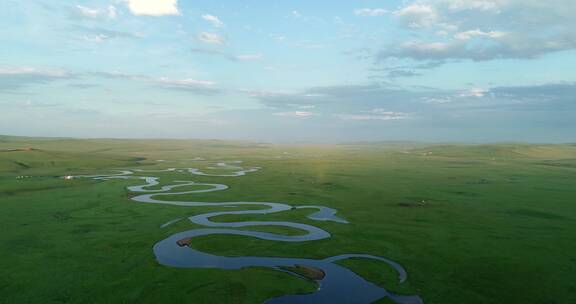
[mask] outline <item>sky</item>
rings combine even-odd
[[[517,141],[538,142],[576,142],[576,0],[409,0],[405,1],[341,0],[101,0],[87,1],[55,0],[1,0],[0,5],[0,135],[141,138],[200,138],[233,139],[279,142],[342,142],[391,140],[485,142]]]

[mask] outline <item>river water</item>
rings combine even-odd
[[[345,254],[322,259],[291,258],[279,257],[255,257],[251,256],[235,257],[220,256],[198,251],[193,248],[193,239],[199,236],[214,235],[238,235],[252,237],[264,240],[286,242],[304,242],[330,238],[330,233],[320,228],[308,224],[274,221],[213,222],[210,218],[222,215],[267,214],[287,211],[294,209],[310,209],[316,211],[306,216],[310,219],[320,221],[332,221],[344,224],[349,222],[337,215],[337,210],[324,206],[292,206],[286,203],[272,202],[248,202],[244,201],[224,202],[178,201],[162,200],[162,197],[221,191],[228,189],[225,184],[201,183],[190,181],[173,181],[156,189],[149,188],[160,185],[159,178],[152,176],[139,176],[134,173],[170,172],[222,178],[239,177],[259,171],[260,167],[241,168],[241,161],[217,162],[206,167],[211,172],[216,171],[225,173],[207,173],[198,168],[171,168],[159,170],[123,170],[113,174],[75,176],[100,180],[121,179],[142,180],[141,184],[127,187],[130,192],[143,193],[131,199],[136,202],[144,203],[193,207],[208,206],[231,207],[249,206],[257,209],[211,212],[188,217],[188,221],[208,228],[195,229],[176,233],[157,243],[152,248],[158,262],[165,266],[181,268],[198,268],[237,269],[249,267],[265,267],[288,273],[303,279],[307,279],[285,268],[297,265],[303,265],[321,270],[324,274],[323,278],[316,280],[318,287],[314,293],[297,295],[287,295],[269,299],[265,303],[315,304],[322,303],[340,303],[369,304],[385,297],[399,304],[423,304],[423,300],[417,295],[397,295],[388,291],[384,287],[373,284],[347,268],[336,263],[344,259],[358,258],[378,260],[397,271],[399,283],[403,283],[407,278],[407,273],[401,265],[387,258],[364,254]],[[274,233],[233,229],[256,226],[280,226],[298,229],[307,233],[296,235],[285,235]],[[173,191],[185,186],[201,186],[198,190]],[[160,226],[164,228],[184,218],[177,218]],[[205,159],[193,159],[190,161],[202,161]]]

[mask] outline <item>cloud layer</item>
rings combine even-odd
[[[126,4],[132,14],[136,15],[155,16],[178,15],[180,14],[178,7],[178,0],[123,0]]]
[[[41,84],[47,84],[54,81],[74,78],[76,75],[61,69],[44,69],[22,66],[0,66],[0,92],[15,92],[18,90],[29,86]]]
[[[396,46],[390,45],[379,53],[379,59],[394,57],[421,60],[468,59],[479,61],[512,58],[534,58],[545,54],[576,49],[576,6],[576,2],[559,0],[546,1],[528,0],[421,0],[409,3],[393,12],[398,21],[414,33],[414,38],[400,42]]]

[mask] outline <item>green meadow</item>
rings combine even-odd
[[[274,296],[311,292],[317,288],[313,282],[266,268],[248,268],[240,270],[180,269],[161,266],[155,260],[151,246],[174,233],[200,227],[185,220],[164,228],[159,226],[173,219],[222,209],[215,207],[185,207],[134,203],[126,187],[142,182],[125,180],[62,179],[64,175],[108,173],[116,169],[159,169],[173,167],[200,167],[224,160],[243,160],[245,166],[261,166],[262,170],[239,177],[211,177],[172,172],[153,173],[164,183],[179,180],[227,184],[231,189],[210,193],[191,194],[173,198],[213,202],[236,201],[284,202],[295,206],[316,204],[335,208],[350,224],[314,221],[306,217],[310,210],[293,210],[269,215],[219,216],[218,221],[270,220],[305,223],[319,227],[331,233],[331,238],[318,241],[291,243],[268,241],[239,236],[211,236],[195,239],[191,247],[218,255],[298,257],[319,259],[346,253],[364,253],[386,257],[401,263],[409,273],[407,282],[399,285],[392,269],[378,261],[354,259],[342,263],[368,280],[399,294],[419,294],[426,304],[487,304],[502,303],[567,304],[576,303],[576,145],[499,144],[487,145],[391,143],[362,143],[346,145],[281,145],[261,143],[207,140],[136,140],[2,137],[0,144],[0,303],[261,303]],[[297,235],[300,230],[274,227],[248,229]],[[179,162],[202,156],[210,162]],[[386,299],[377,303],[393,303]]]

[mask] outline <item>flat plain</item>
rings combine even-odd
[[[274,296],[312,292],[316,287],[314,283],[281,272],[263,268],[246,268],[241,270],[179,269],[158,265],[151,249],[155,243],[174,233],[200,227],[187,221],[180,221],[165,228],[159,226],[173,219],[222,209],[215,207],[186,207],[139,204],[132,201],[126,187],[139,182],[124,180],[62,179],[65,175],[102,174],[124,169],[162,169],[178,165],[182,160],[203,157],[209,162],[241,160],[248,166],[261,166],[262,170],[238,178],[189,175],[177,172],[158,172],[161,181],[185,180],[229,185],[229,190],[188,196],[189,200],[286,202],[292,205],[322,205],[335,208],[350,224],[314,221],[306,217],[310,210],[295,210],[267,215],[228,215],[214,218],[222,222],[255,220],[286,221],[310,224],[331,232],[332,238],[312,242],[290,243],[267,241],[241,236],[212,236],[197,238],[192,246],[199,250],[225,256],[263,256],[321,258],[347,253],[364,253],[386,257],[401,263],[409,273],[407,283],[399,285],[392,269],[376,261],[351,259],[343,264],[368,280],[399,294],[419,294],[426,304],[499,303],[570,304],[576,300],[576,144],[548,145],[507,143],[490,145],[387,143],[336,145],[293,145],[207,140],[139,140],[31,138],[2,136],[0,142],[0,303],[261,303]],[[259,227],[250,229],[297,235],[299,230],[274,227]],[[377,303],[392,303],[386,299]]]

